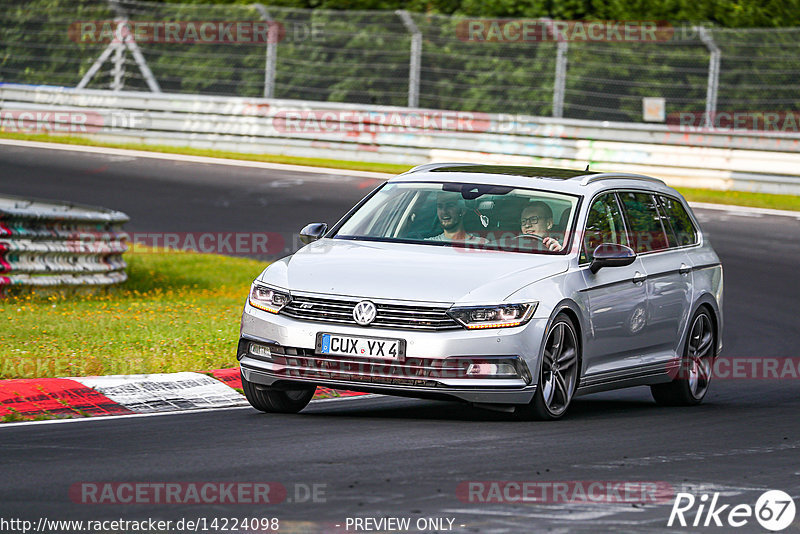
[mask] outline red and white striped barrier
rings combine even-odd
[[[90,417],[174,412],[178,411],[248,406],[248,401],[236,390],[242,387],[238,368],[214,370],[208,373],[183,372],[164,374],[103,376],[62,378],[15,379],[0,381],[0,417],[7,421],[52,418]],[[319,387],[315,399],[334,397],[357,396],[364,394]]]
[[[117,211],[56,201],[35,200],[10,196],[0,196],[0,294],[10,287],[106,286],[126,281],[125,264],[122,255],[127,249],[127,234],[120,229],[129,219],[125,214]]]

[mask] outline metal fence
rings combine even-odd
[[[580,119],[642,122],[643,97],[663,97],[667,113],[731,111],[766,112],[800,110],[797,93],[800,76],[800,28],[730,30],[678,24],[660,26],[658,40],[561,39],[548,21],[532,21],[545,32],[528,39],[505,35],[502,30],[527,21],[495,21],[406,12],[305,10],[263,5],[195,5],[124,0],[5,0],[0,16],[0,81],[104,89],[273,98],[526,114]],[[159,38],[151,30],[175,22],[182,32],[197,22],[215,22],[213,36]],[[226,35],[220,23],[266,23],[268,39],[256,39],[246,32]],[[148,26],[151,31],[108,40],[108,29]],[[469,31],[471,22],[484,30],[475,40]]]
[[[410,108],[308,101],[46,87],[0,84],[0,122],[7,131],[80,135],[111,143],[169,145],[235,152],[248,152],[403,164],[407,165],[448,161],[583,168],[589,164],[593,170],[650,174],[678,186],[800,195],[800,134],[724,131],[684,131],[674,126],[591,121],[463,111],[414,110]]]

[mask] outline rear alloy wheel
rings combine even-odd
[[[575,326],[567,315],[560,314],[554,320],[549,329],[545,344],[539,376],[538,385],[534,398],[529,405],[521,410],[523,415],[540,420],[556,420],[561,418],[567,410],[575,393],[580,365],[579,350]]]
[[[701,309],[694,315],[687,339],[683,357],[676,377],[668,383],[651,386],[652,397],[659,404],[669,406],[687,406],[699,404],[707,393],[711,379],[716,340],[711,318],[706,309]]]
[[[243,375],[241,379],[245,395],[248,401],[255,409],[268,413],[297,413],[307,406],[313,397],[316,389],[315,387],[295,390],[280,390],[267,387],[267,386],[258,385],[246,380]]]

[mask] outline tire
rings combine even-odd
[[[580,350],[576,328],[571,319],[565,314],[558,314],[548,329],[538,377],[538,387],[531,403],[517,410],[523,418],[539,420],[558,420],[564,416],[574,396],[578,381],[580,368]]]
[[[315,387],[296,390],[279,390],[255,384],[248,381],[242,375],[241,379],[245,395],[249,403],[257,410],[267,413],[297,413],[306,407],[313,397],[316,389]]]
[[[717,342],[714,324],[710,312],[701,307],[693,316],[677,375],[671,382],[651,386],[651,392],[656,403],[666,406],[690,406],[700,404],[707,393],[711,380],[714,356]]]

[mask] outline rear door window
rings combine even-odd
[[[665,225],[671,225],[672,231],[674,235],[674,243],[670,243],[671,246],[684,246],[696,244],[698,242],[696,230],[689,215],[683,206],[681,202],[676,199],[662,195],[658,196],[660,207],[666,218]]]
[[[638,253],[644,253],[654,251],[663,250],[668,247],[668,240],[661,219],[654,196],[648,193],[628,192],[623,192],[619,194],[625,210],[634,250]]]

